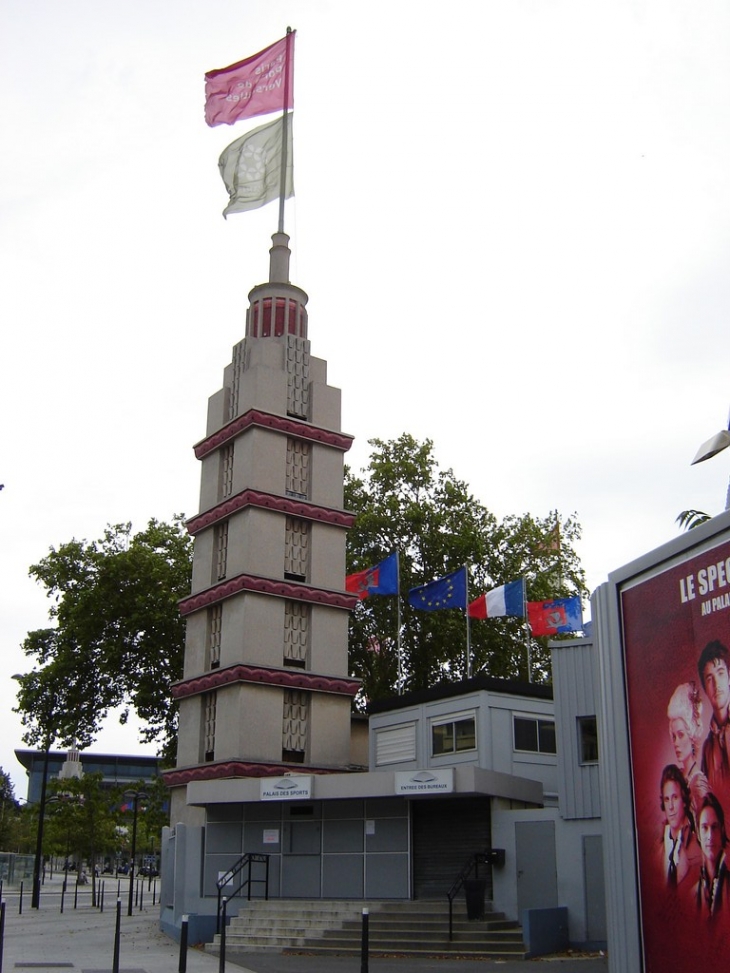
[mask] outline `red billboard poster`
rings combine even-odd
[[[730,959],[730,666],[730,541],[691,555],[680,564],[628,584],[620,593],[622,616],[642,935],[646,973],[686,973],[691,970],[726,969]]]

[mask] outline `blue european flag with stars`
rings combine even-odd
[[[408,596],[409,604],[416,609],[431,611],[452,608],[458,608],[465,609],[467,604],[467,570],[465,565],[455,571],[443,577],[421,586],[411,589]]]

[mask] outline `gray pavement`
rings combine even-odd
[[[0,973],[31,968],[37,973],[56,973],[64,969],[92,973],[112,973],[116,922],[117,882],[105,884],[104,912],[89,904],[89,891],[84,889],[74,910],[72,890],[65,898],[64,913],[60,913],[60,885],[54,881],[44,887],[39,910],[32,910],[27,892],[19,915],[17,890],[4,890],[5,925]],[[178,973],[180,966],[180,947],[158,929],[158,907],[147,892],[141,909],[135,908],[131,917],[127,915],[126,887],[121,883],[119,973]],[[426,958],[370,957],[367,973],[478,973],[498,967],[512,973],[608,973],[608,960],[600,956],[559,956],[526,961],[482,961],[436,957]],[[361,973],[361,957],[315,955],[300,953],[241,953],[234,955],[228,952],[225,968],[231,972],[242,969],[255,973]],[[186,973],[218,973],[219,958],[198,948],[188,949],[186,956]]]

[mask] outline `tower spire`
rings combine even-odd
[[[291,252],[289,246],[289,236],[284,232],[277,232],[272,235],[272,247],[270,250],[270,260],[269,283],[289,283],[289,269]]]

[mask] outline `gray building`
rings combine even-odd
[[[356,600],[345,591],[345,539],[353,517],[343,509],[343,457],[352,440],[340,430],[340,393],[326,381],[326,362],[311,355],[305,293],[290,283],[288,237],[280,232],[273,237],[269,281],[250,291],[245,336],[234,348],[221,390],[210,399],[206,437],[195,447],[201,466],[201,510],[188,524],[195,537],[192,594],[181,605],[187,620],[184,678],[173,689],[181,707],[177,765],[165,778],[172,791],[171,827],[163,834],[161,923],[174,934],[183,914],[191,915],[191,937],[211,938],[215,922],[219,881],[245,853],[268,855],[268,895],[291,898],[396,899],[444,897],[467,857],[488,848],[504,848],[505,863],[488,874],[488,891],[495,907],[517,919],[524,909],[565,907],[573,942],[601,940],[601,830],[596,778],[594,668],[590,643],[556,651],[557,692],[566,710],[558,712],[549,687],[483,677],[401,696],[371,708],[368,732],[351,714],[359,683],[348,675],[347,618]]]

